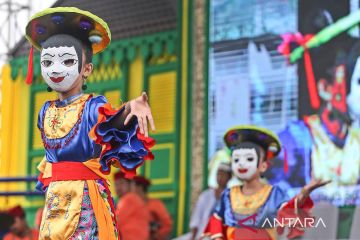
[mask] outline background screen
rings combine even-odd
[[[265,177],[271,183],[286,189],[292,197],[313,177],[332,180],[331,184],[314,192],[312,197],[316,201],[325,200],[337,205],[359,204],[360,200],[359,182],[360,168],[360,130],[359,126],[360,110],[360,65],[357,61],[360,54],[359,29],[356,22],[350,27],[340,23],[345,17],[350,23],[359,12],[359,1],[322,0],[318,1],[306,0],[299,1],[293,0],[212,0],[210,12],[209,97],[209,123],[208,127],[209,137],[208,156],[213,156],[224,147],[223,136],[228,128],[243,124],[253,124],[271,129],[278,134],[283,146],[280,156],[273,161]],[[309,38],[319,39],[319,45],[309,49],[291,64],[286,53],[278,51],[287,45],[290,54]],[[289,170],[284,173],[284,158],[288,162]],[[321,34],[324,29],[333,30]]]

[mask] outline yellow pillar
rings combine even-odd
[[[26,176],[27,160],[27,150],[29,118],[29,104],[30,88],[25,83],[23,78],[20,73],[16,80],[11,80],[11,68],[9,64],[5,64],[2,69],[1,74],[1,79],[2,83],[1,90],[1,128],[0,163],[0,176],[5,177]],[[5,208],[10,207],[16,204],[25,204],[25,197],[0,197],[0,207]],[[0,191],[25,191],[25,183],[0,183]]]
[[[128,96],[129,100],[137,97],[141,94],[144,89],[143,88],[143,84],[144,80],[143,79],[144,73],[144,69],[143,60],[139,53],[136,59],[132,62],[130,63],[129,70],[128,91]]]

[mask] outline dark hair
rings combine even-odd
[[[144,184],[139,183],[135,181],[134,180],[135,185],[141,187],[145,193],[147,193],[149,188],[149,186],[145,186]]]
[[[232,154],[234,150],[239,149],[255,149],[257,155],[259,160],[257,164],[259,165],[261,157],[263,157],[263,161],[266,161],[266,155],[265,157],[266,150],[261,146],[255,143],[251,142],[243,142],[239,144],[231,148],[231,150]]]
[[[15,217],[5,212],[0,212],[0,232],[5,232],[9,231],[10,227],[14,224],[15,220]]]
[[[83,64],[82,53],[83,49],[84,50],[85,56],[85,63],[91,63],[92,61],[93,52],[92,50],[91,43],[82,41],[70,35],[64,34],[58,34],[50,37],[42,44],[42,49],[44,49],[54,47],[74,47],[79,59],[79,71],[80,73]]]

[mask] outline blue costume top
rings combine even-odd
[[[277,186],[265,185],[262,190],[250,196],[246,196],[241,193],[241,186],[236,186],[225,190],[222,195],[219,203],[215,209],[215,214],[220,217],[225,225],[231,227],[243,227],[240,225],[243,225],[255,228],[268,228],[273,227],[266,225],[268,221],[273,222],[281,205],[289,200],[285,192]]]
[[[64,161],[79,162],[85,162],[91,159],[100,158],[101,172],[109,172],[111,161],[117,160],[123,168],[132,170],[143,163],[144,159],[148,152],[143,143],[137,136],[137,130],[138,126],[137,121],[130,121],[126,128],[120,130],[112,126],[111,121],[116,115],[121,114],[124,108],[122,108],[102,122],[98,122],[99,110],[107,101],[104,96],[81,95],[79,99],[68,105],[64,106],[64,101],[47,101],[40,110],[38,118],[38,127],[41,133],[45,149],[46,162],[55,163]],[[102,146],[96,143],[88,134],[97,123],[96,135],[100,137],[104,143],[109,143],[112,147],[106,151],[102,152]],[[37,190],[42,188],[41,182],[38,182]]]
[[[44,134],[45,114],[47,110],[52,103],[51,101],[46,102],[40,110],[38,120],[38,127],[42,133],[42,137],[45,143],[46,157],[47,161],[53,163],[64,161],[70,161],[83,162],[100,156],[101,146],[97,145],[88,135],[91,129],[97,122],[99,107],[107,102],[104,96],[99,96],[88,99],[78,121],[65,137],[59,138],[51,139]]]

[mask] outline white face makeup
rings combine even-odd
[[[256,172],[258,167],[258,160],[259,160],[255,149],[237,149],[233,151],[232,156],[232,168],[233,174],[241,180],[250,180]]]
[[[351,81],[350,92],[347,97],[347,104],[350,110],[350,111],[354,117],[360,118],[360,57],[359,57],[356,62],[352,77],[351,76]]]
[[[76,51],[74,47],[52,47],[50,48],[42,49],[41,54],[41,72],[44,79],[50,88],[58,92],[65,92],[71,89],[80,75],[79,70],[79,64],[78,57]]]

